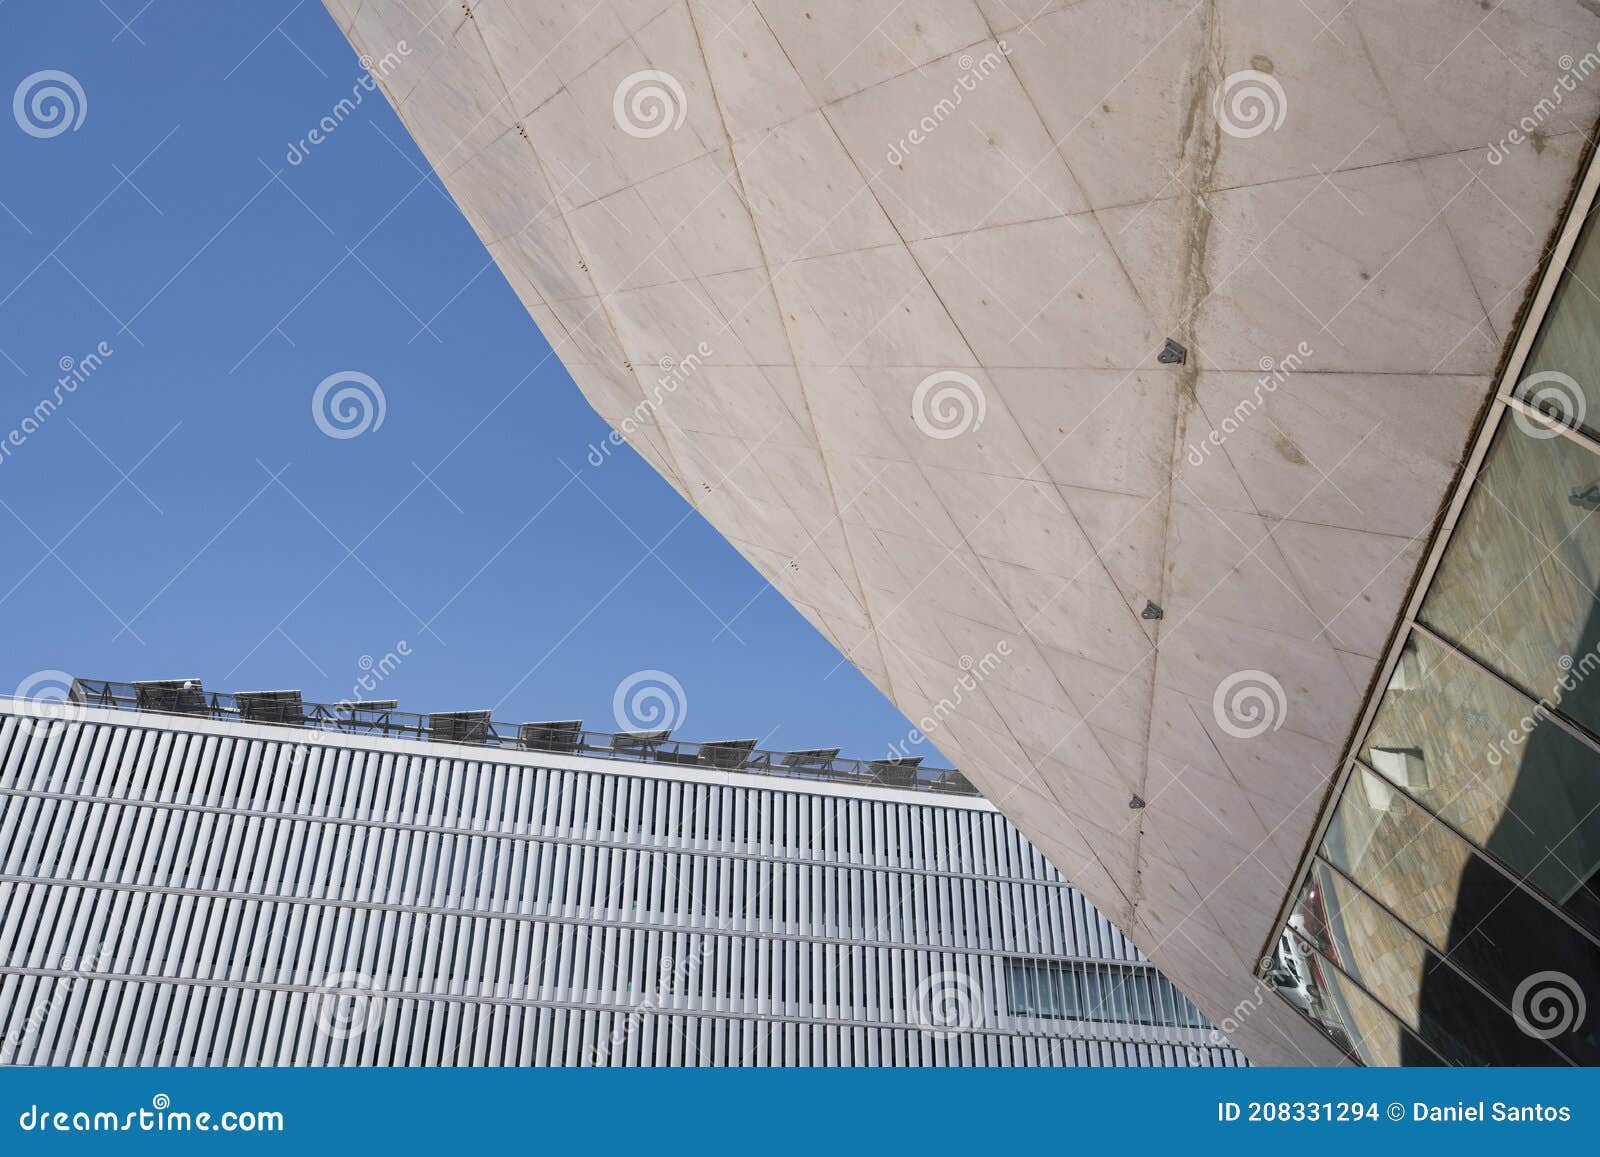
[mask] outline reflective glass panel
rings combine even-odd
[[[1502,424],[1422,607],[1421,619],[1437,632],[1485,663],[1537,699],[1543,699],[1592,731],[1600,731],[1600,620],[1596,616],[1595,592],[1600,585],[1600,457],[1564,436],[1531,436],[1509,415]]]
[[[1407,642],[1372,725],[1362,756],[1366,763],[1500,859],[1581,922],[1600,933],[1600,894],[1596,890],[1600,853],[1600,756],[1538,709],[1535,703],[1434,641],[1415,631]]]
[[[1445,1059],[1456,1064],[1555,1065],[1562,1058],[1540,1039],[1523,1032],[1508,1013],[1471,984],[1383,908],[1326,865],[1316,861],[1288,924],[1344,971],[1357,980]]]
[[[1352,775],[1329,826],[1320,854],[1418,933],[1432,949],[1447,956],[1513,1010],[1534,1017],[1542,1011],[1531,1004],[1532,997],[1547,990],[1539,978],[1558,975],[1574,1004],[1600,1008],[1600,947],[1576,931],[1382,777],[1359,765]],[[1595,1055],[1600,1049],[1600,1038],[1591,1019],[1563,1027],[1562,1050],[1570,1055]],[[1429,1007],[1424,1015],[1452,1016],[1453,992],[1424,976],[1421,1001]]]
[[[1442,1062],[1401,1025],[1398,1020],[1297,937],[1285,932],[1280,941],[1272,982],[1278,995],[1306,1016],[1338,1046],[1368,1065],[1436,1065]],[[1286,981],[1288,975],[1295,975],[1293,984]]]
[[[1517,395],[1590,430],[1600,429],[1600,301],[1600,242],[1595,241],[1595,227],[1592,218],[1580,237],[1557,288],[1541,332],[1535,342],[1517,388]]]

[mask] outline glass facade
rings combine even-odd
[[[1600,1064],[1600,443],[1591,432],[1600,420],[1600,295],[1600,241],[1585,227],[1515,387],[1491,411],[1489,444],[1414,619],[1405,621],[1392,669],[1294,898],[1263,975],[1270,985],[1354,1058],[1368,1064]]]

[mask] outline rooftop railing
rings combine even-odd
[[[303,701],[299,691],[217,692],[204,690],[199,680],[169,680],[125,683],[93,679],[74,679],[70,701],[96,707],[502,749],[603,758],[969,797],[981,794],[958,770],[922,767],[920,757],[867,760],[841,758],[837,748],[777,752],[757,749],[754,739],[690,742],[673,739],[669,730],[606,732],[587,730],[579,720],[509,723],[494,721],[489,711],[462,711],[422,714],[400,711],[393,700],[347,701],[335,704]]]

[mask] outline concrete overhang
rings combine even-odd
[[[574,379],[597,409],[1258,1062],[1333,1063],[1338,1053],[1254,979],[1257,964],[1580,162],[1600,103],[1600,5],[1591,0],[1027,0],[689,0],[325,0],[329,8]]]

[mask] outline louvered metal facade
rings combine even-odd
[[[0,1062],[97,1065],[1233,1065],[1245,1063],[1185,998],[996,811],[983,800],[775,779],[746,774],[316,732],[275,726],[0,699]]]

